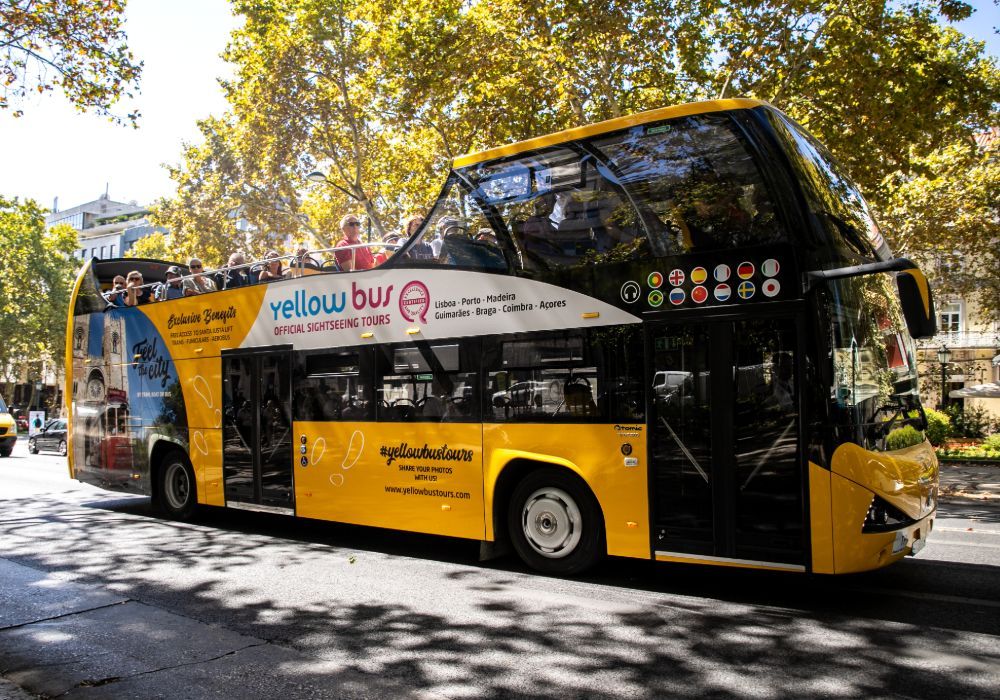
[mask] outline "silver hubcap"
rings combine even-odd
[[[190,491],[190,483],[187,471],[182,464],[177,463],[169,464],[166,470],[165,481],[165,496],[171,508],[178,510],[184,507],[187,503]]]
[[[67,446],[65,442],[61,442],[59,445],[59,451],[61,455],[66,455],[67,451]]]
[[[582,518],[579,508],[571,496],[564,491],[554,488],[544,488],[536,491],[527,499],[522,511],[522,524],[523,532],[528,543],[535,551],[546,558],[557,559],[565,557],[572,553],[579,543],[582,535]]]

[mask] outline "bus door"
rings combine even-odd
[[[223,353],[222,366],[224,414],[223,419],[223,461],[226,505],[230,507],[294,514],[294,498],[292,468],[291,380],[290,351],[283,350],[279,352],[242,352]]]
[[[647,323],[647,358],[651,358],[649,446],[654,554],[658,560],[723,561],[800,570],[804,567],[804,464],[800,436],[801,317],[772,317],[764,318],[695,318],[683,323]]]

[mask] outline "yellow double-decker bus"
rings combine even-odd
[[[71,476],[108,489],[148,494],[169,514],[183,519],[202,504],[479,540],[484,558],[513,550],[533,569],[557,574],[579,573],[604,555],[818,573],[852,572],[880,567],[920,549],[932,527],[937,497],[937,462],[922,430],[913,339],[934,333],[933,301],[924,277],[910,261],[893,258],[858,190],[819,144],[779,111],[760,101],[726,100],[670,107],[553,134],[457,159],[425,224],[377,268],[340,273],[334,257],[314,250],[312,268],[278,280],[128,307],[106,293],[114,276],[138,269],[147,284],[163,281],[172,262],[92,259],[82,267],[73,294],[67,340]]]

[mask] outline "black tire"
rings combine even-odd
[[[11,447],[9,448],[4,448],[0,449],[0,457],[8,457],[12,454],[13,448]]]
[[[157,506],[168,517],[178,520],[188,520],[194,515],[197,504],[196,484],[194,474],[185,454],[178,450],[172,450],[161,461],[157,473],[156,496]]]
[[[38,454],[39,450],[36,443],[34,439],[29,439],[28,446],[28,450],[30,454]]]
[[[58,451],[61,456],[66,456],[68,452],[67,444],[66,440],[61,440],[58,446]]]
[[[513,547],[523,561],[532,568],[543,573],[557,575],[576,575],[595,565],[606,552],[602,514],[594,496],[580,479],[567,471],[551,468],[541,468],[526,475],[514,489],[508,510],[508,529]]]

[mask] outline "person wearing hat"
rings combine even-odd
[[[154,296],[157,301],[162,301],[180,298],[185,296],[182,284],[182,273],[179,267],[171,265],[166,271],[166,282],[157,286]]]

